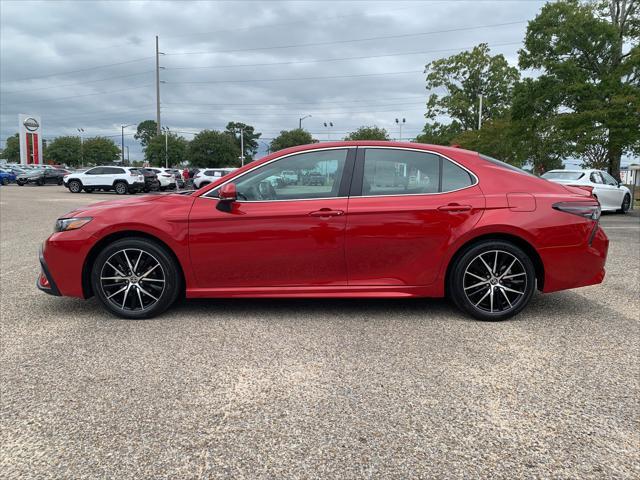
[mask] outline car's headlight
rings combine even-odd
[[[54,232],[60,232],[79,229],[91,221],[93,217],[75,217],[73,218],[62,218],[57,220],[54,228]]]

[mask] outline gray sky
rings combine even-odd
[[[177,132],[196,132],[204,128],[222,130],[229,120],[253,124],[267,142],[284,129],[296,128],[300,116],[313,115],[302,124],[320,140],[329,138],[323,123],[334,122],[330,138],[337,139],[361,125],[377,125],[388,129],[394,138],[400,135],[393,119],[406,117],[403,138],[413,137],[423,128],[426,94],[423,70],[426,62],[487,42],[493,53],[503,53],[514,66],[528,20],[533,19],[544,1],[291,1],[239,2],[179,1],[51,1],[41,2],[2,0],[0,4],[0,141],[17,131],[17,113],[40,114],[46,138],[77,134],[77,128],[85,128],[85,136],[106,135],[120,143],[120,126],[155,118],[154,56],[155,34],[160,36],[161,66],[162,123]],[[132,137],[135,127],[126,129],[132,159],[141,158],[140,147]]]

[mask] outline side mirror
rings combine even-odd
[[[220,188],[219,195],[220,201],[232,202],[237,200],[237,189],[235,183],[228,183]]]

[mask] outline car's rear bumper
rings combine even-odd
[[[581,244],[563,247],[553,247],[540,249],[539,253],[545,269],[543,292],[549,292],[592,285],[601,283],[605,276],[605,265],[608,251],[609,241],[605,233],[598,224],[586,242]]]

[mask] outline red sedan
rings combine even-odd
[[[516,314],[527,305],[535,289],[550,292],[600,283],[604,279],[608,239],[598,223],[601,208],[588,191],[553,183],[477,153],[456,148],[419,144],[384,142],[335,142],[297,147],[274,153],[190,194],[151,195],[95,204],[73,211],[57,221],[55,232],[46,240],[40,256],[42,270],[36,285],[49,294],[87,298],[95,294],[109,311],[126,318],[147,318],[162,313],[184,292],[186,298],[257,297],[450,297],[460,309],[481,320],[502,320]]]

